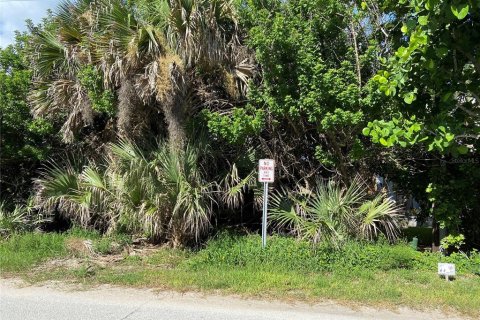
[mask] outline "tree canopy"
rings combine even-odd
[[[373,177],[381,176],[394,183],[398,204],[406,210],[408,202],[415,197],[425,217],[429,215],[452,233],[464,233],[470,245],[480,246],[480,183],[479,149],[480,124],[480,2],[472,0],[288,0],[76,0],[64,1],[38,26],[31,25],[28,33],[18,37],[15,45],[0,50],[0,105],[2,112],[2,164],[34,162],[29,175],[20,175],[26,181],[39,174],[40,162],[54,158],[57,168],[65,168],[62,175],[78,185],[64,189],[72,207],[79,206],[93,215],[92,221],[108,212],[109,221],[116,221],[113,194],[128,199],[127,192],[143,196],[128,202],[128,213],[151,225],[148,207],[160,217],[160,210],[192,212],[202,207],[202,185],[207,186],[208,210],[201,224],[206,231],[209,219],[233,221],[247,209],[255,217],[261,196],[255,181],[255,158],[268,157],[276,160],[278,169],[277,187],[287,188],[283,195],[312,193],[321,178],[336,182],[347,188],[361,180],[365,197],[370,199],[373,213],[383,203]],[[126,164],[111,154],[119,142],[124,146],[132,146],[140,160],[144,157],[145,170],[141,172],[117,166]],[[44,196],[46,179],[59,173],[49,171],[25,192],[37,195],[42,210],[59,211]],[[81,168],[69,174],[69,161],[63,163],[65,152],[80,159]],[[90,180],[84,185],[87,171],[102,178],[108,186],[101,190]],[[168,206],[160,206],[152,190],[169,190]],[[159,153],[175,157],[169,169],[161,166]],[[119,184],[118,176],[133,177],[139,178],[138,184]],[[178,185],[174,188],[168,174],[177,171]],[[62,194],[55,193],[55,205],[65,203]],[[190,148],[209,150],[189,157]],[[198,171],[186,172],[192,161],[199,165]],[[102,223],[114,229],[116,222]],[[100,204],[111,206],[99,212]],[[109,198],[103,202],[93,196]],[[9,195],[17,191],[6,188]],[[137,226],[131,230],[147,230]]]

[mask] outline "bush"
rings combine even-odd
[[[46,167],[41,177],[36,180],[36,191],[35,202],[42,212],[49,214],[57,211],[66,218],[83,227],[104,230],[109,234],[120,231],[132,234],[143,234],[155,241],[169,241],[178,246],[198,241],[203,234],[210,228],[210,218],[213,213],[214,196],[214,184],[207,182],[204,178],[205,173],[198,159],[202,152],[200,147],[187,146],[183,151],[170,149],[166,143],[160,143],[154,151],[144,152],[135,145],[124,140],[116,144],[109,144],[104,161],[96,164],[91,163],[83,167],[79,166],[73,160],[63,165],[52,163]]]
[[[318,180],[315,187],[311,189],[300,187],[294,190],[281,189],[272,195],[272,207],[270,217],[274,224],[279,228],[285,230],[303,239],[307,239],[313,243],[328,242],[338,247],[345,240],[373,241],[385,236],[390,242],[395,242],[399,235],[399,226],[396,218],[401,209],[381,192],[372,198],[368,197],[367,186],[357,176],[348,187],[344,187],[339,181],[333,180],[324,181]]]
[[[27,202],[27,205],[18,205],[13,206],[12,210],[8,210],[5,202],[0,202],[0,237],[6,238],[15,233],[19,233],[33,231],[34,229],[39,227],[48,220],[34,210],[31,203]]]

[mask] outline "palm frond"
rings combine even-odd
[[[34,50],[32,59],[35,63],[35,71],[38,77],[43,78],[47,77],[56,70],[61,70],[62,72],[69,73],[74,69],[74,64],[68,58],[68,51],[61,41],[57,37],[57,36],[47,30],[38,32],[33,34],[33,44]]]
[[[398,226],[395,219],[399,209],[394,203],[380,195],[372,200],[365,200],[367,193],[364,185],[359,178],[355,178],[348,187],[342,186],[339,181],[331,180],[325,181],[317,180],[316,186],[313,190],[301,189],[290,191],[281,188],[272,195],[272,202],[271,217],[279,228],[290,230],[299,236],[315,243],[326,242],[337,247],[348,237],[372,240],[376,239],[381,232],[391,241],[395,240],[398,236]]]
[[[384,234],[388,240],[392,242],[399,238],[399,226],[396,219],[401,209],[392,200],[385,198],[383,194],[379,194],[374,199],[364,202],[358,209],[357,215],[360,220],[357,236],[362,239],[373,240],[377,238],[380,234]]]

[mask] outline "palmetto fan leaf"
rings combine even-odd
[[[377,238],[380,233],[384,234],[388,240],[393,241],[399,237],[399,226],[396,219],[400,211],[398,206],[391,200],[387,198],[382,194],[378,194],[374,199],[367,201],[360,206],[357,213],[360,222],[358,233],[359,237],[370,240]]]
[[[164,38],[163,34],[158,28],[151,25],[139,23],[136,19],[135,15],[119,0],[110,1],[104,0],[103,8],[99,20],[101,28],[105,29],[105,33],[100,40],[100,44],[106,56],[112,56],[118,70],[123,75],[128,74],[129,70],[138,68],[147,61],[142,61],[147,57],[155,61],[155,57],[164,52]]]
[[[81,182],[78,176],[79,172],[75,169],[75,165],[71,162],[67,162],[66,166],[62,167],[55,163],[51,163],[45,170],[39,178],[35,181],[36,189],[35,203],[39,206],[40,210],[46,213],[51,213],[58,210],[67,217],[84,225],[90,223],[90,211],[87,202],[89,200],[87,196],[80,196],[82,192],[81,187]]]
[[[60,39],[65,42],[72,44],[77,44],[81,42],[88,29],[82,27],[81,20],[78,18],[83,15],[85,11],[87,11],[92,1],[78,1],[74,2],[68,1],[62,1],[58,6],[56,12],[56,18],[61,27],[59,30],[61,31],[60,35]]]
[[[34,49],[33,58],[35,62],[35,69],[36,75],[40,78],[46,77],[56,70],[59,70],[63,73],[72,74],[75,64],[70,58],[68,50],[58,38],[54,34],[49,31],[41,31],[34,34],[33,41],[34,41],[33,45]]]
[[[197,88],[213,88],[219,85],[225,87],[225,92],[217,91],[234,99],[246,93],[246,84],[253,74],[246,49],[239,50],[237,19],[233,2],[226,0],[211,1],[201,0],[156,0],[152,5],[161,9],[157,18],[145,13],[150,3],[145,1],[128,2],[121,0],[79,0],[62,2],[55,13],[52,25],[35,32],[33,39],[32,66],[36,73],[31,101],[38,115],[58,115],[64,122],[62,129],[65,142],[71,142],[78,137],[80,129],[90,126],[92,117],[100,116],[105,108],[96,108],[106,99],[102,91],[108,91],[113,97],[106,104],[117,104],[109,109],[109,115],[116,123],[115,127],[120,137],[138,140],[155,125],[149,122],[149,116],[161,110],[166,120],[169,139],[172,146],[182,147],[186,135],[184,128],[186,119],[200,108],[205,108],[223,101],[223,97],[212,95],[201,95]],[[98,70],[104,85],[94,92],[85,85],[82,74],[88,68]],[[201,71],[225,72],[229,77],[219,77],[214,85],[207,83],[212,81],[201,76]],[[73,81],[68,88],[59,86]],[[111,110],[116,110],[116,117],[112,117]]]
[[[232,60],[229,56],[231,54],[229,46],[236,43],[237,22],[235,9],[232,1],[224,0],[216,1],[194,0],[170,0],[170,9],[168,39],[170,44],[182,57],[187,66],[191,66],[198,63],[208,65],[217,64],[222,62]]]
[[[52,212],[58,209],[66,217],[84,226],[101,225],[105,229],[112,231],[121,226],[132,232],[141,232],[156,240],[170,240],[176,245],[184,244],[189,241],[198,241],[200,237],[209,227],[215,201],[213,200],[214,185],[204,180],[202,170],[197,164],[198,159],[197,148],[187,147],[185,151],[172,150],[163,142],[154,153],[145,153],[132,143],[123,140],[116,144],[109,144],[104,164],[88,164],[80,170],[68,163],[63,167],[58,164],[54,164],[46,168],[41,178],[36,181],[37,189],[36,203],[44,212]]]
[[[298,230],[297,227],[301,229],[301,224],[303,221],[302,216],[304,215],[298,213],[296,206],[298,203],[297,199],[292,198],[293,194],[284,188],[280,188],[280,189],[272,194],[270,198],[271,206],[270,213],[269,215],[277,225],[278,227],[292,230],[294,233],[298,234]]]
[[[96,13],[99,2],[91,0],[79,0],[77,1],[64,1],[59,4],[56,11],[56,21],[58,25],[58,36],[60,40],[74,51],[77,60],[83,63],[98,63],[100,56],[97,47],[97,38],[95,33],[98,31],[98,14]]]
[[[257,185],[255,171],[251,171],[245,178],[241,178],[239,174],[237,166],[233,164],[230,172],[226,175],[221,184],[222,191],[221,196],[222,202],[226,204],[227,207],[232,209],[239,208],[244,202],[244,197],[246,192],[250,189],[255,187]]]
[[[357,176],[348,187],[344,187],[337,181],[332,180],[324,181],[319,180],[313,191],[305,189],[290,191],[282,189],[272,194],[272,207],[270,216],[279,228],[291,230],[300,237],[316,243],[324,241],[338,247],[347,237],[372,240],[377,238],[379,234],[384,234],[390,241],[394,241],[398,236],[398,228],[395,217],[399,209],[393,202],[386,200],[380,195],[371,200],[367,199],[366,187]]]

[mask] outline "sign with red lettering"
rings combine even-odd
[[[269,183],[274,182],[274,177],[275,161],[271,159],[262,159],[260,160],[259,161],[259,172],[258,181],[261,182],[265,182]]]

